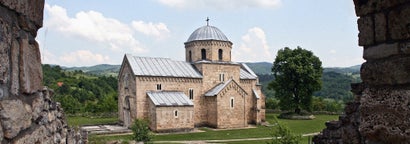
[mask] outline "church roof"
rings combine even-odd
[[[257,79],[257,75],[252,71],[253,70],[249,68],[245,63],[241,63],[240,75],[240,79]]]
[[[154,76],[175,77],[200,78],[202,78],[202,76],[190,63],[183,61],[175,61],[168,58],[161,58],[143,57],[133,56],[127,53],[126,57],[129,63],[134,74],[140,76]]]
[[[195,30],[190,36],[187,41],[188,42],[200,40],[214,40],[225,41],[229,41],[227,37],[217,28],[213,26],[206,25],[206,26],[201,27]]]
[[[216,95],[232,81],[232,79],[229,79],[228,81],[220,83],[221,84],[216,85],[216,86],[205,93],[205,96],[214,96]]]
[[[239,92],[244,95],[248,95],[247,94],[239,84],[234,81],[236,80],[230,79],[229,80],[225,82],[220,82],[222,83],[218,84],[213,88],[207,91],[204,95],[207,96],[215,96],[221,93],[221,91],[225,89],[227,87],[232,83],[238,87],[237,91],[238,90],[242,92]]]
[[[256,90],[254,89],[252,89],[252,91],[257,99],[261,98],[260,97]]]
[[[156,106],[192,106],[194,105],[192,101],[182,92],[172,91],[150,91],[146,93],[148,96],[154,104]]]

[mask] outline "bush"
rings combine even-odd
[[[285,125],[280,123],[279,122],[276,117],[274,119],[277,125],[276,126],[277,128],[272,129],[272,134],[271,134],[273,138],[271,142],[268,144],[299,144],[301,141],[302,136],[297,134],[292,133],[290,129]]]
[[[267,109],[273,109],[271,110],[278,109],[279,109],[279,100],[278,100],[274,98],[267,98],[265,103],[267,104],[265,104]]]
[[[150,133],[150,131],[148,125],[148,121],[146,120],[139,119],[135,119],[133,125],[132,124],[131,129],[133,133],[132,137],[133,139],[134,140],[138,142],[146,142],[150,141],[152,137]]]

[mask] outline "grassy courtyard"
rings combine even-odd
[[[214,130],[206,128],[198,128],[205,132],[192,133],[178,134],[156,135],[153,137],[153,141],[173,141],[196,140],[216,140],[233,139],[256,138],[263,138],[270,137],[271,129],[275,127],[258,126],[255,128],[244,129],[232,130]],[[332,120],[337,120],[339,115],[316,115],[316,119],[312,120],[291,120],[277,119],[282,123],[286,125],[295,133],[304,134],[318,132],[322,130],[325,127],[324,122]],[[114,140],[131,141],[131,135],[117,135],[113,136],[101,135],[89,135],[89,143],[102,143]],[[266,115],[267,122],[274,123],[274,117],[278,116],[278,114],[272,114],[270,113]],[[264,143],[270,140],[259,140],[255,141],[228,142],[231,143],[247,143],[251,142],[256,144],[257,143]],[[304,136],[303,141],[307,142],[308,138]]]
[[[72,116],[74,117],[69,117],[67,118],[68,124],[71,127],[76,127],[84,125],[90,125],[107,124],[113,124],[119,121],[117,117],[88,117]]]

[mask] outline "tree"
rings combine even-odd
[[[293,50],[287,47],[278,51],[277,56],[273,64],[272,71],[276,79],[269,84],[269,88],[276,90],[275,91],[275,96],[280,100],[279,105],[282,110],[291,110],[293,109],[295,113],[300,114],[302,109],[309,111],[311,111],[312,97],[313,92],[321,89],[321,78],[323,71],[322,64],[318,57],[317,57],[310,51],[303,49],[300,46]]]
[[[148,126],[148,122],[147,120],[139,119],[135,119],[133,125],[131,127],[132,133],[133,131],[132,139],[138,142],[146,142],[150,141],[152,136],[151,137],[150,131]]]

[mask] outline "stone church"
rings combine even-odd
[[[119,78],[118,89],[119,93],[118,98],[119,118],[124,126],[130,127],[134,119],[147,119],[151,130],[158,132],[187,131],[191,130],[197,126],[208,126],[216,128],[237,128],[246,127],[250,124],[257,124],[265,121],[265,97],[261,91],[261,86],[255,73],[245,64],[231,61],[232,43],[218,28],[208,25],[198,28],[193,32],[185,43],[185,49],[186,61],[180,61],[172,60],[168,58],[142,57],[125,54],[119,74]]]

